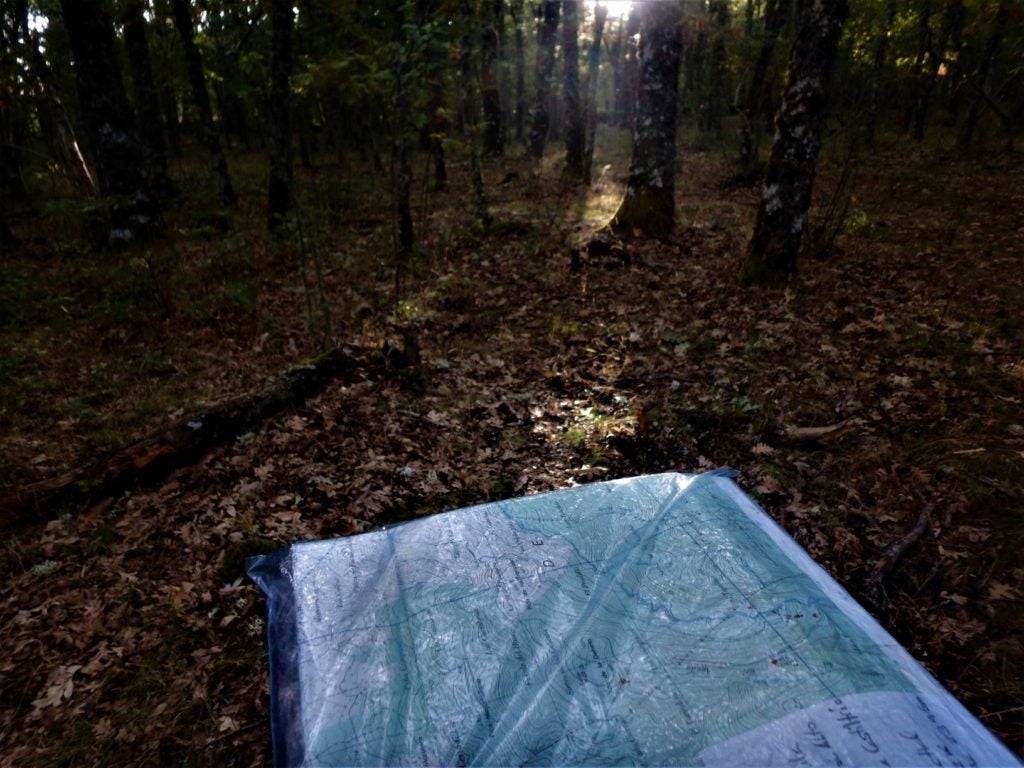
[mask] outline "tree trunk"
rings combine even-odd
[[[876,41],[869,96],[868,113],[865,129],[865,139],[869,147],[873,146],[875,141],[881,94],[890,37],[895,24],[898,8],[897,0],[887,0],[887,10],[886,21]]]
[[[113,24],[102,0],[61,0],[61,8],[74,62],[80,109],[94,157],[100,190],[103,194],[121,198],[112,208],[111,237],[116,240],[131,239],[156,226],[158,210],[156,199],[143,172],[144,155],[118,64]]]
[[[425,147],[433,159],[434,173],[434,190],[439,191],[447,187],[447,167],[443,140],[449,129],[449,122],[445,111],[446,96],[445,81],[447,44],[440,38],[432,37],[426,42],[423,71],[429,95],[427,117],[424,127]],[[417,23],[423,28],[436,12],[436,3],[432,0],[417,0]]]
[[[53,154],[58,157],[64,175],[82,194],[93,198],[97,193],[97,182],[81,151],[70,119],[55,85],[54,75],[40,48],[38,37],[28,26],[28,9],[26,0],[20,0],[15,12],[25,48],[29,68],[36,81],[36,90],[39,97],[38,115],[41,131]],[[9,44],[2,44],[0,49],[9,51],[13,50]]]
[[[497,50],[499,90],[499,96],[501,107],[500,137],[503,150],[508,141],[509,129],[512,119],[512,107],[510,73],[510,66],[504,0],[493,0],[493,9],[497,42]]]
[[[477,135],[479,122],[477,77],[473,67],[472,44],[469,33],[462,38],[459,60],[462,120],[465,139],[469,147],[471,179],[475,212],[478,223],[485,229],[491,225],[492,219],[485,196],[477,143]]]
[[[0,194],[4,201],[4,213],[14,205],[24,203],[28,198],[21,173],[21,165],[13,135],[11,115],[6,105],[0,104]]]
[[[499,157],[503,155],[504,149],[503,144],[502,107],[499,77],[499,42],[494,15],[495,7],[489,0],[484,1],[484,17],[481,27],[480,63],[481,69],[481,97],[484,121],[483,128],[483,153],[490,157]]]
[[[707,54],[707,34],[705,26],[696,22],[691,18],[684,28],[684,37],[683,86],[686,93],[694,103],[698,112],[700,108],[701,89],[704,77],[705,61]]]
[[[992,29],[976,73],[972,79],[978,92],[971,103],[957,136],[957,145],[960,150],[966,152],[970,147],[980,117],[988,103],[986,89],[993,62],[1001,44],[1009,14],[1009,0],[1000,0],[993,23]]]
[[[539,29],[536,74],[536,93],[531,118],[531,125],[528,140],[528,152],[534,158],[542,158],[550,125],[549,101],[552,77],[555,61],[555,42],[559,18],[559,3],[555,0],[544,0],[541,9],[542,18]]]
[[[270,9],[272,58],[271,63],[268,125],[269,131],[269,166],[267,220],[269,232],[274,232],[284,223],[292,205],[292,184],[293,174],[290,97],[290,79],[293,63],[292,47],[293,17],[291,0],[272,0]]]
[[[21,144],[10,99],[6,98],[0,100],[0,202],[0,247],[16,241],[7,224],[7,217],[11,208],[27,199],[27,193],[21,173],[21,162],[17,147]],[[8,20],[7,13],[0,13],[0,75],[5,78],[18,69],[15,47],[20,30],[27,34],[27,3],[23,0],[15,9],[15,16],[9,28],[4,22]]]
[[[394,200],[398,226],[398,262],[396,266],[396,304],[400,297],[400,286],[401,268],[414,247],[414,230],[411,206],[412,166],[415,132],[410,119],[410,76],[411,44],[406,33],[406,19],[402,5],[394,11],[394,41],[402,52],[394,66],[395,89],[394,94],[394,114],[392,118],[394,171]]]
[[[839,37],[848,11],[846,0],[799,0],[796,34],[790,58],[787,86],[776,124],[776,132],[750,247],[740,274],[741,283],[767,283],[786,279],[795,272],[798,253],[806,225],[817,161],[826,114],[828,85],[835,63]]]
[[[248,151],[251,147],[251,138],[245,110],[241,100],[237,94],[237,90],[244,82],[243,78],[235,74],[232,82],[223,82],[215,84],[214,89],[218,110],[221,120],[221,130],[224,137],[232,136]]]
[[[153,188],[160,191],[163,196],[173,197],[178,194],[168,172],[159,99],[152,70],[150,51],[146,33],[142,0],[129,0],[123,6],[122,21],[125,45],[130,67],[136,113],[139,119],[139,131],[147,157],[146,169]]]
[[[758,55],[749,81],[746,86],[740,110],[740,118],[741,132],[739,158],[739,170],[741,175],[749,174],[755,167],[758,161],[764,98],[765,83],[780,33],[786,22],[787,3],[782,0],[766,0],[764,10],[764,28]]]
[[[618,122],[620,127],[627,128],[632,128],[637,95],[639,66],[636,38],[641,26],[641,13],[636,3],[631,8],[626,22],[625,35],[623,48],[622,79],[621,88],[618,94],[619,99]]]
[[[28,197],[21,173],[21,165],[17,147],[19,143],[17,135],[16,125],[9,101],[0,100],[0,202],[0,256],[19,246],[20,241],[11,229],[9,220],[15,206],[26,201]],[[6,29],[0,15],[0,71],[7,72],[14,56],[14,44],[17,33],[16,29]]]
[[[0,498],[0,529],[47,519],[66,509],[76,511],[130,488],[160,481],[176,469],[193,463],[210,450],[256,427],[265,420],[318,394],[334,380],[354,381],[366,365],[367,351],[337,348],[306,365],[296,366],[270,380],[260,389],[222,402],[177,420],[103,458],[59,476],[24,486]]]
[[[611,125],[620,125],[621,95],[625,89],[624,65],[625,49],[625,18],[621,16],[617,19],[616,32],[614,38],[610,35],[609,54],[609,61],[612,71],[612,92],[605,121]]]
[[[724,105],[727,100],[726,95],[730,90],[727,84],[727,55],[725,45],[730,19],[728,4],[725,0],[713,0],[709,3],[710,27],[710,36],[708,48],[708,61],[703,86],[704,93],[703,104],[699,126],[703,131],[717,135],[721,133]]]
[[[6,209],[0,213],[0,253],[15,249],[21,242],[11,229],[6,217],[8,215]]]
[[[234,207],[237,203],[237,198],[230,180],[227,164],[220,143],[219,133],[215,123],[206,84],[201,54],[195,42],[191,14],[191,6],[189,0],[171,0],[174,22],[182,44],[188,78],[195,105],[198,111],[205,142],[210,159],[217,198],[223,206]],[[63,0],[63,2],[72,2],[75,0]]]
[[[296,114],[300,161],[300,166],[305,170],[315,170],[315,157],[317,150],[311,104],[312,94],[308,93],[303,95],[299,101],[299,107]]]
[[[607,6],[599,4],[595,6],[595,14],[593,38],[588,55],[588,63],[586,87],[586,100],[585,104],[586,120],[585,153],[583,165],[583,180],[589,186],[592,181],[592,165],[596,139],[598,82],[601,49],[604,27],[608,12]]]
[[[924,79],[923,66],[931,46],[931,20],[932,0],[924,0],[918,19],[918,48],[910,71],[910,89],[904,114],[903,127],[904,131],[910,131],[914,107],[924,86]]]
[[[639,51],[639,79],[636,99],[632,157],[628,182],[624,198],[609,226],[616,233],[630,235],[638,231],[649,236],[668,236],[674,228],[674,203],[678,85],[682,47],[682,5],[678,2],[650,2],[641,5],[641,31]]]
[[[930,62],[929,70],[915,106],[912,129],[912,137],[919,141],[924,140],[927,117],[933,92],[939,76],[939,70],[945,61],[951,41],[959,41],[965,18],[964,0],[947,0],[936,44],[929,58]],[[951,66],[947,66],[946,77],[950,78],[955,76]],[[958,43],[955,48],[960,48]]]
[[[525,58],[523,24],[523,0],[511,0],[510,9],[514,25],[515,65],[515,138],[521,141],[524,136],[524,130],[526,110],[525,93]]]
[[[161,97],[161,103],[163,122],[168,142],[168,148],[171,156],[177,158],[181,157],[181,145],[178,101],[174,89],[169,85],[165,85],[162,90]]]
[[[584,158],[586,138],[585,129],[585,120],[579,85],[579,4],[578,0],[563,0],[562,50],[564,70],[565,122],[565,137],[566,157],[565,174],[567,178],[582,180],[584,175]]]

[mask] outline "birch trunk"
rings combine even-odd
[[[795,272],[799,249],[806,226],[827,104],[828,84],[835,64],[838,41],[848,10],[845,0],[799,0],[797,11],[797,29],[789,64],[788,81],[776,123],[776,131],[750,247],[740,274],[740,283],[768,283],[786,279]]]
[[[613,232],[629,235],[639,232],[649,236],[670,235],[674,227],[674,184],[675,176],[678,85],[682,47],[682,6],[680,2],[650,2],[641,5],[639,60],[639,73],[633,134],[633,150],[628,183],[624,199],[610,224]]]

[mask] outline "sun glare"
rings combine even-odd
[[[616,18],[628,15],[632,4],[632,0],[604,0],[599,3],[608,8],[609,18]],[[599,0],[587,0],[587,6],[592,11],[594,7],[598,4]]]

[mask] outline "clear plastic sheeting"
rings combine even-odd
[[[249,562],[249,574],[267,594],[274,763],[292,765],[758,765],[984,766],[1021,764],[726,476],[666,474],[615,481],[463,509],[344,539],[298,544]]]

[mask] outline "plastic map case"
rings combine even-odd
[[[453,511],[348,538],[300,544],[249,561],[248,573],[267,595],[273,749],[276,765],[470,765],[967,766],[1020,765],[1018,760],[923,669],[900,645],[722,472],[697,475],[663,474],[595,484]]]

